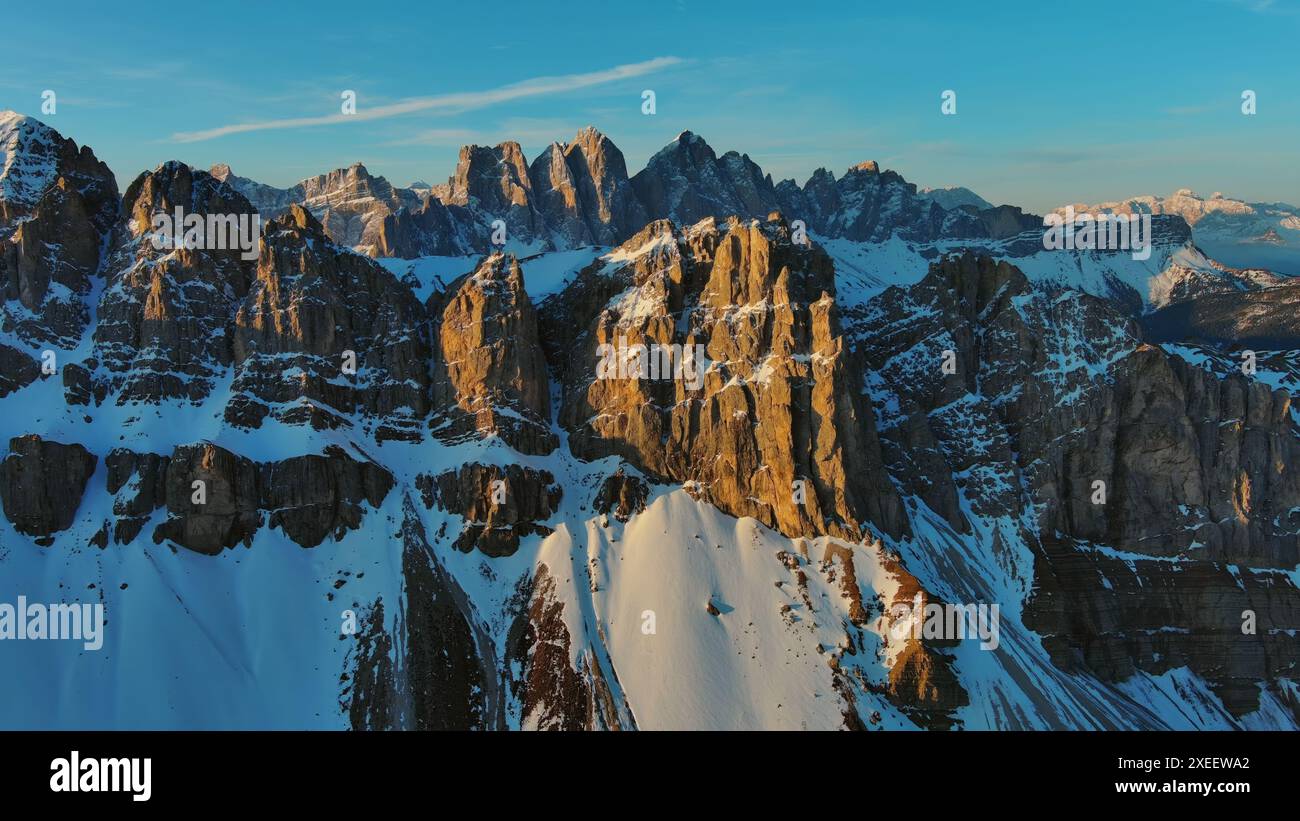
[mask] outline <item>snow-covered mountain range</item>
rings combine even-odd
[[[632,175],[611,139],[589,128],[527,162],[517,144],[465,147],[447,184],[401,189],[355,165],[282,189],[172,161],[140,174],[122,193],[95,154],[32,118],[0,113],[0,504],[0,602],[103,603],[107,618],[102,649],[68,641],[0,640],[0,727],[285,727],[540,729],[1289,728],[1299,727],[1300,442],[1290,393],[1300,386],[1294,281],[1258,263],[1227,266],[1204,249],[1197,228],[1216,214],[1156,211],[1152,253],[1046,250],[1041,219],[961,190],[925,191],[873,163],[776,183],[750,159],[686,131]],[[262,215],[255,260],[232,248],[159,246],[151,221],[178,208],[197,215]],[[610,351],[640,345],[665,367],[640,375],[606,370]],[[932,609],[952,617],[934,635],[917,626]]]
[[[1235,267],[1265,268],[1290,276],[1300,275],[1300,207],[1283,203],[1252,203],[1227,197],[1218,191],[1205,198],[1185,187],[1166,197],[1147,195],[1091,205],[1077,203],[1071,206],[1076,212],[1172,214],[1182,217],[1192,228],[1197,244],[1213,257]]]

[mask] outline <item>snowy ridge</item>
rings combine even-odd
[[[32,208],[57,177],[57,158],[54,153],[58,136],[41,122],[9,111],[1,111],[0,116],[0,203],[7,208]]]

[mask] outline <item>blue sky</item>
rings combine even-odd
[[[988,199],[1040,211],[1057,204],[1191,188],[1255,200],[1300,202],[1300,0],[1199,0],[1080,5],[1011,2],[658,2],[520,3],[508,2],[258,3],[83,3],[79,1],[9,9],[0,105],[39,117],[107,161],[123,182],[167,159],[179,159],[200,167],[227,161],[237,173],[279,186],[358,161],[397,184],[444,181],[454,168],[459,145],[517,139],[531,159],[552,140],[567,141],[581,125],[595,124],[622,148],[632,173],[681,130],[695,130],[718,151],[745,151],[777,180],[874,159],[922,186],[967,185]],[[356,90],[360,117],[338,118],[342,90]],[[1257,92],[1258,115],[1241,115],[1242,90]],[[42,90],[58,93],[57,114],[40,115]],[[940,94],[957,91],[957,115],[942,116]],[[642,90],[657,92],[657,114],[641,114]],[[258,129],[222,134],[221,128],[249,124]]]

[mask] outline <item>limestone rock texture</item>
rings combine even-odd
[[[454,472],[450,471],[436,476],[422,475],[416,479],[427,507],[436,506],[459,515],[465,520],[465,527],[452,545],[466,552],[476,548],[487,556],[509,556],[518,549],[521,537],[533,534],[548,535],[552,529],[541,523],[551,518],[558,508],[563,492],[550,473],[512,465],[501,467],[469,463]]]
[[[543,219],[554,235],[556,247],[577,247],[583,245],[617,245],[637,232],[650,220],[629,179],[624,156],[609,138],[592,127],[580,130],[572,141],[566,144],[554,143],[533,161],[529,171],[535,198]]]
[[[879,397],[889,470],[954,526],[970,511],[1014,526],[1032,554],[1032,579],[1026,593],[1025,620],[1058,665],[1113,681],[1129,680],[1137,669],[1156,674],[1184,665],[1205,677],[1233,715],[1255,711],[1262,693],[1296,667],[1296,644],[1282,639],[1295,629],[1300,593],[1289,573],[1297,564],[1297,489],[1297,431],[1288,393],[1238,373],[1218,375],[1143,341],[1140,327],[1110,302],[1069,292],[1054,296],[1033,289],[1014,265],[970,254],[941,260],[917,286],[888,289],[855,318],[865,329],[858,340],[877,381],[890,390]],[[1242,631],[1244,612],[1258,618],[1257,630]],[[944,369],[945,351],[952,352],[952,369]]]
[[[257,428],[267,416],[293,424],[308,424],[317,429],[340,427],[356,415],[382,439],[418,440],[423,434],[422,420],[428,412],[428,344],[425,334],[423,305],[392,274],[369,259],[331,242],[318,221],[305,209],[294,204],[286,215],[267,224],[255,276],[233,320],[232,351],[236,374],[225,416],[230,423]]]
[[[859,371],[845,349],[834,299],[833,265],[824,253],[792,243],[788,225],[779,217],[766,221],[704,221],[684,230],[666,221],[656,221],[609,256],[581,273],[572,285],[543,308],[543,335],[549,352],[559,363],[563,394],[560,416],[574,453],[589,459],[615,454],[655,478],[688,484],[699,497],[734,515],[749,516],[790,535],[830,533],[858,539],[868,522],[895,536],[907,530],[901,503],[885,473],[870,407],[863,401]],[[653,378],[634,378],[601,365],[638,345],[657,360]],[[624,359],[640,374],[634,353]]]
[[[0,463],[0,496],[6,517],[17,530],[47,543],[51,534],[67,529],[71,525],[89,480],[96,468],[97,458],[80,445],[46,441],[35,434],[10,440],[8,454]]]
[[[262,525],[282,531],[289,539],[304,548],[315,548],[328,538],[339,540],[361,526],[365,507],[378,508],[394,485],[393,477],[380,466],[355,459],[335,446],[320,454],[310,454],[261,464],[209,443],[178,446],[169,457],[114,451],[114,472],[108,492],[118,494],[114,510],[125,518],[118,520],[117,533],[132,526],[133,517],[148,517],[156,507],[165,507],[167,516],[152,533],[153,542],[170,541],[199,553],[215,554],[239,544],[249,545]],[[136,491],[134,496],[118,493],[128,477]]]
[[[115,229],[113,248],[106,267],[107,287],[101,299],[94,335],[94,358],[90,368],[94,393],[120,404],[163,399],[180,399],[197,404],[211,395],[214,383],[232,363],[232,315],[240,300],[247,295],[255,264],[229,240],[221,250],[206,242],[196,247],[176,246],[171,237],[155,243],[154,216],[163,215],[172,221],[178,208],[183,215],[243,219],[251,230],[255,211],[241,195],[217,179],[178,162],[170,162],[137,176],[123,197],[123,215]],[[248,237],[255,253],[260,237]]]
[[[429,305],[436,352],[431,389],[434,412],[431,422],[435,437],[450,442],[496,434],[522,453],[545,454],[556,448],[556,439],[550,428],[551,415],[547,364],[539,338],[538,314],[528,296],[518,259],[511,255],[493,254],[483,259],[477,268],[432,296]]]

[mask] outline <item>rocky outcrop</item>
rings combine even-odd
[[[35,382],[41,375],[40,365],[30,356],[17,348],[0,344],[0,399]]]
[[[261,506],[270,512],[268,526],[281,529],[294,543],[306,548],[317,547],[328,537],[341,541],[349,530],[356,530],[362,525],[363,503],[377,509],[394,485],[394,479],[384,468],[370,461],[356,461],[336,446],[328,446],[323,453],[298,456],[263,465],[260,472]]]
[[[422,474],[416,480],[427,508],[437,507],[465,518],[464,528],[453,544],[457,549],[468,552],[476,548],[486,555],[495,557],[512,555],[518,548],[521,538],[532,534],[547,535],[553,531],[541,523],[550,519],[557,511],[563,492],[551,473],[511,464],[503,467],[469,463],[457,470],[433,476]]]
[[[428,255],[447,256],[467,255],[478,249],[485,249],[488,243],[481,235],[480,227],[473,223],[472,215],[464,207],[447,205],[435,197],[429,195],[418,208],[403,208],[392,214],[385,216],[379,229],[377,241],[377,254],[382,257],[397,257],[409,259]]]
[[[254,231],[258,228],[257,215],[246,199],[218,179],[174,160],[136,178],[123,196],[124,215],[115,232],[114,248],[107,265],[109,284],[100,302],[94,342],[93,392],[98,396],[114,396],[118,405],[140,402],[157,403],[175,398],[198,404],[210,395],[215,382],[232,363],[231,335],[234,310],[248,292],[259,237],[244,236],[244,249],[229,231],[220,238],[206,236],[206,225],[217,220]],[[192,215],[205,222],[204,241],[189,244],[155,236],[155,215],[174,221],[177,210],[187,219]]]
[[[616,454],[650,476],[685,484],[701,497],[738,516],[750,516],[791,535],[830,533],[856,538],[867,522],[895,535],[906,529],[900,502],[884,473],[870,410],[861,401],[861,387],[840,334],[831,261],[818,249],[792,244],[788,224],[778,218],[763,222],[702,223],[682,234],[669,222],[657,222],[588,269],[543,311],[548,349],[564,381],[561,423],[569,430],[572,452],[586,459]],[[616,360],[630,349],[621,369]]]
[[[537,207],[544,222],[554,234],[558,247],[578,247],[595,243],[591,229],[584,218],[583,205],[578,198],[578,183],[566,159],[564,146],[555,141],[531,163],[529,173],[532,187],[536,192]]]
[[[1283,281],[1270,287],[1245,290],[1222,283],[1210,293],[1206,287],[1198,293],[1183,298],[1142,318],[1142,324],[1148,338],[1154,342],[1173,341],[1190,341],[1268,350],[1292,350],[1300,348],[1300,282]]]
[[[629,474],[621,468],[604,479],[593,502],[593,507],[596,511],[607,515],[613,513],[617,521],[626,522],[635,514],[644,511],[649,493],[649,487],[642,478]]]
[[[5,111],[0,113],[0,225],[10,229],[20,220],[33,216],[43,198],[62,178],[70,189],[76,191],[86,206],[86,212],[95,231],[102,235],[108,232],[118,212],[116,180],[108,166],[97,159],[89,146],[81,146],[36,119]]]
[[[130,542],[157,508],[166,507],[168,517],[152,532],[155,544],[168,540],[199,553],[214,555],[239,543],[249,546],[262,525],[280,529],[288,538],[303,548],[314,548],[330,537],[339,540],[362,525],[364,506],[379,507],[395,483],[390,473],[371,461],[358,461],[336,446],[327,447],[323,454],[310,454],[261,464],[209,443],[178,446],[169,457],[116,450],[109,457],[109,493],[115,494],[114,513],[119,516],[114,539],[120,543]]]
[[[956,724],[952,714],[969,703],[969,696],[957,677],[952,657],[943,651],[956,645],[956,640],[929,638],[916,625],[923,622],[926,608],[932,605],[943,606],[943,602],[922,587],[919,582],[895,557],[885,555],[884,568],[896,583],[893,595],[885,603],[885,622],[890,633],[889,641],[902,647],[892,648],[893,657],[884,694],[920,726],[930,729],[950,729]]]
[[[211,444],[179,446],[168,461],[164,481],[164,501],[169,517],[153,531],[152,538],[156,544],[168,540],[199,553],[213,555],[241,543],[248,547],[264,521],[259,509],[258,470],[253,461]]]
[[[1295,567],[1300,541],[1300,476],[1291,466],[1300,464],[1300,445],[1292,419],[1289,394],[1239,375],[1222,380],[1150,346],[1143,346],[1117,365],[1114,390],[1098,396],[1085,426],[1063,452],[1052,450],[1062,461],[1062,471],[1040,479],[1037,471],[1032,477],[1046,504],[1046,524],[1055,532],[1145,555],[1182,556],[1261,567]],[[1094,504],[1094,481],[1106,482],[1106,504]]]
[[[1135,559],[1069,540],[1045,539],[1035,559],[1035,590],[1025,610],[1026,624],[1042,636],[1042,642],[1058,666],[1070,671],[1091,673],[1106,681],[1123,681],[1142,671],[1156,676],[1183,666],[1206,679],[1232,715],[1241,716],[1258,709],[1264,689],[1277,690],[1278,679],[1293,679],[1300,664],[1293,634],[1300,623],[1300,593],[1289,573],[1209,561],[1161,559]]]
[[[647,223],[646,213],[629,181],[623,155],[609,139],[593,128],[583,128],[568,144],[554,143],[528,165],[517,143],[509,142],[494,147],[463,146],[455,174],[445,185],[434,187],[420,204],[403,207],[384,219],[379,234],[378,255],[410,258],[425,255],[461,255],[474,252],[491,253],[505,247],[537,249],[570,248],[593,244],[612,245],[632,235]],[[493,237],[496,220],[505,223],[504,243]]]
[[[410,290],[377,263],[328,241],[320,224],[303,208],[294,204],[288,213],[268,225],[254,280],[234,319],[233,356],[237,371],[225,419],[243,427],[258,427],[267,415],[290,424],[309,424],[317,429],[338,427],[358,421],[379,439],[419,440],[428,410],[428,361],[431,355],[423,331],[425,312]]]
[[[79,444],[65,444],[44,440],[35,434],[10,439],[9,453],[0,464],[0,497],[6,517],[18,532],[35,537],[38,545],[47,546],[53,542],[51,535],[71,526],[90,477],[94,472],[98,459]]]
[[[515,701],[519,706],[519,723],[523,729],[560,731],[636,729],[633,716],[614,699],[602,665],[590,652],[578,652],[578,668],[571,660],[572,637],[565,622],[564,603],[557,598],[555,578],[546,564],[539,564],[529,584],[521,592],[522,609],[512,625],[507,640],[507,669],[510,673],[509,684]]]
[[[149,453],[137,453],[125,448],[116,448],[105,457],[108,493],[114,496],[113,513],[117,518],[113,533],[113,541],[118,544],[127,544],[135,540],[153,513],[166,504],[169,456]]]
[[[551,429],[548,371],[538,335],[538,316],[525,290],[522,270],[514,256],[495,254],[484,259],[475,271],[452,282],[446,290],[432,295],[428,307],[433,323],[435,355],[433,364],[431,425],[435,436],[448,443],[496,435],[522,453],[547,454],[557,446]]]
[[[381,600],[367,608],[345,665],[340,703],[354,730],[464,730],[501,729],[505,719],[493,647],[477,624],[465,595],[439,562],[408,499],[401,532],[404,599],[390,623]]]
[[[294,203],[302,204],[302,183],[287,189],[276,188],[235,174],[228,164],[218,163],[209,167],[208,174],[244,196],[265,220],[269,220],[284,213]]]
[[[877,163],[869,161],[850,167],[840,179],[824,169],[816,171],[799,191],[785,185],[779,205],[788,219],[802,219],[809,228],[823,236],[870,242],[882,242],[893,236],[915,242],[928,242],[942,237],[955,238],[988,237],[988,230],[974,211],[960,208],[948,211],[934,200],[918,193],[915,184],[908,182],[895,172],[880,169]]]

